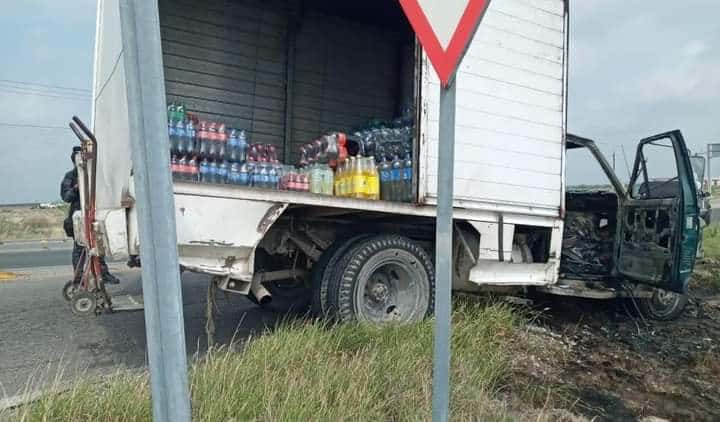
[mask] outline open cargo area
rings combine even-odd
[[[178,181],[177,193],[198,194],[203,188],[181,186],[188,181],[325,194],[324,202],[327,207],[367,210],[382,208],[362,201],[336,201],[340,197],[434,205],[437,192],[438,101],[439,83],[397,3],[374,0],[362,2],[252,0],[196,2],[171,0],[159,3],[173,173]],[[458,75],[457,150],[455,184],[455,207],[479,212],[476,219],[487,220],[487,211],[558,218],[562,204],[562,168],[565,120],[566,19],[563,1],[508,1],[492,4]],[[274,202],[316,206],[309,196],[263,195]]]

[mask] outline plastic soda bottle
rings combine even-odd
[[[334,192],[335,196],[342,196],[342,185],[345,161],[340,161],[337,166],[334,177]]]
[[[174,181],[178,180],[179,176],[178,165],[178,161],[175,155],[171,156],[170,166],[172,177]]]
[[[215,160],[218,158],[217,141],[218,139],[217,124],[211,121],[208,126],[208,150],[207,154],[210,159]]]
[[[185,105],[183,104],[177,104],[175,110],[175,115],[174,120],[182,122],[185,118],[186,116]]]
[[[210,166],[208,161],[206,157],[201,161],[199,170],[200,174],[200,182],[206,183],[210,183],[211,182],[210,173]]]
[[[213,161],[209,163],[209,182],[212,183],[218,183],[218,167],[216,162]]]
[[[402,201],[402,162],[398,156],[396,155],[393,160],[391,170],[390,196],[392,201]]]
[[[392,165],[384,157],[383,160],[380,164],[379,170],[380,180],[380,198],[383,200],[392,200],[391,195],[392,169]]]
[[[412,185],[413,173],[413,161],[410,153],[407,153],[403,165],[402,175],[403,193],[403,201],[408,202],[413,202],[413,189]]]
[[[268,184],[267,188],[272,189],[278,189],[279,179],[277,169],[275,164],[271,164],[267,166],[268,168]]]
[[[375,158],[372,156],[368,157],[365,170],[366,180],[366,198],[376,200],[380,199],[380,190],[379,175],[377,167],[375,162]]]
[[[218,164],[217,169],[217,183],[223,184],[227,183],[228,175],[228,165],[226,161],[222,161]]]
[[[247,140],[247,135],[245,130],[239,130],[237,135],[238,141],[238,147],[239,161],[242,162],[246,161],[249,147]]]
[[[321,166],[316,163],[314,163],[309,169],[310,188],[310,192],[320,194],[323,190],[323,177],[322,170]]]
[[[334,173],[332,169],[328,164],[323,165],[322,178],[322,193],[326,195],[333,195],[334,181]]]
[[[228,178],[228,184],[239,185],[240,179],[239,164],[235,162],[234,162],[229,165]]]
[[[192,120],[187,120],[185,126],[185,150],[188,155],[193,155],[197,154],[196,135],[196,131]]]
[[[173,154],[177,154],[178,138],[175,131],[175,122],[172,120],[168,120],[168,131],[170,147],[170,153]]]
[[[188,181],[198,182],[199,172],[199,167],[196,159],[193,156],[188,162],[189,174]]]
[[[226,150],[226,157],[229,162],[234,163],[240,162],[239,149],[238,131],[235,129],[229,129],[228,132],[229,132]]]
[[[200,121],[197,136],[199,143],[198,149],[199,153],[202,158],[209,158],[209,141],[208,124],[204,121]]]
[[[250,177],[251,177],[248,164],[247,163],[243,163],[240,167],[239,172],[239,180],[238,184],[244,186],[250,186]]]

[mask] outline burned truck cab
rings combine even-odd
[[[596,298],[632,297],[637,299],[645,314],[656,319],[672,319],[679,315],[687,301],[687,286],[693,270],[700,232],[698,198],[690,158],[681,132],[676,130],[644,139],[638,145],[636,158],[627,186],[621,182],[593,140],[569,134],[565,145],[569,149],[586,148],[600,165],[610,183],[606,189],[575,190],[567,188],[565,220],[559,284],[542,289],[548,293]]]

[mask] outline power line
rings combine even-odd
[[[0,127],[28,128],[48,129],[57,130],[70,130],[70,128],[66,126],[41,125],[32,124],[18,123],[14,123],[0,122]]]
[[[14,89],[12,89],[0,86],[0,91],[2,91],[10,94],[23,95],[30,95],[46,97],[51,98],[58,98],[74,100],[81,101],[89,101],[92,97],[88,96],[66,95],[46,93],[33,91],[25,91]]]
[[[87,89],[71,87],[56,85],[47,84],[33,83],[21,81],[6,79],[0,79],[0,82],[7,83],[18,84],[23,85],[40,87],[44,88],[60,90],[77,91],[87,93],[91,93],[91,90]]]

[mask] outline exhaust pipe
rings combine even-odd
[[[261,281],[262,275],[256,274],[253,278],[250,288],[250,294],[254,297],[256,302],[260,305],[266,305],[272,302],[272,296],[270,292],[262,285]]]

